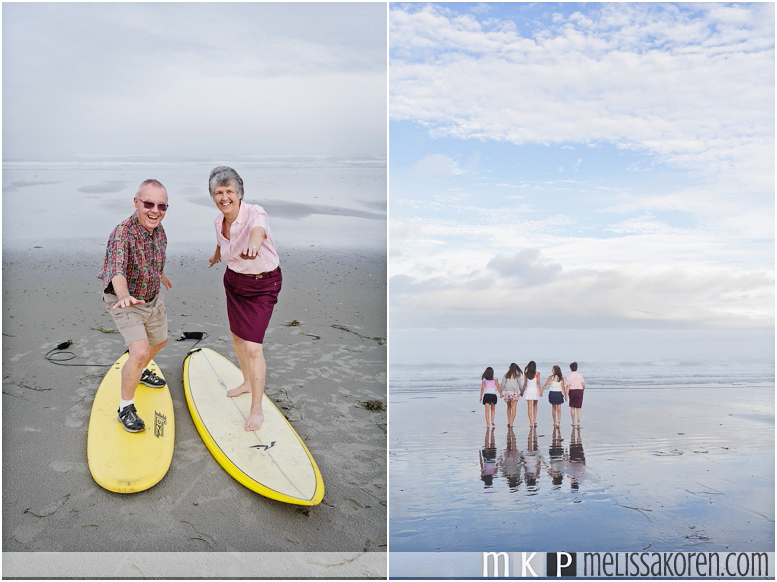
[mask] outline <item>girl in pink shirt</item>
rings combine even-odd
[[[498,400],[497,392],[501,398],[502,394],[498,381],[494,376],[494,371],[492,367],[487,367],[482,376],[482,379],[479,399],[483,404],[485,408],[485,418],[486,426],[494,427],[495,410],[495,406]]]

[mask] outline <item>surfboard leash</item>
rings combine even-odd
[[[59,344],[46,353],[44,357],[47,361],[57,365],[87,367],[109,367],[113,365],[113,363],[107,364],[72,364],[64,363],[77,357],[75,353],[70,351],[62,351],[74,344],[71,339]]]
[[[181,341],[191,339],[195,339],[197,340],[194,345],[190,349],[190,351],[194,349],[199,342],[207,338],[210,335],[206,332],[182,332],[182,335],[175,341]]]
[[[113,366],[114,362],[106,364],[87,364],[65,363],[76,358],[76,354],[71,351],[62,351],[73,345],[73,340],[68,340],[60,343],[45,354],[44,359],[54,364],[64,366],[89,367],[108,367]],[[176,340],[179,341],[189,339],[196,339],[197,341],[192,348],[208,336],[208,332],[183,332],[181,336]]]

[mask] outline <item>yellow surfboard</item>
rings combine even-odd
[[[226,396],[227,391],[243,383],[243,373],[229,360],[209,348],[193,349],[184,360],[183,381],[185,396],[195,425],[207,447],[221,466],[242,485],[264,496],[286,503],[311,506],[319,504],[324,494],[323,480],[314,459],[296,432],[283,415],[265,394],[263,400],[264,420],[259,430],[249,432],[243,427],[251,406],[251,393],[245,393],[233,398]]]
[[[172,399],[168,387],[154,388],[139,384],[135,392],[134,401],[139,417],[145,422],[145,430],[137,433],[131,433],[125,430],[117,415],[120,397],[121,369],[128,356],[125,352],[114,364],[104,377],[95,395],[91,411],[87,436],[87,456],[89,469],[95,481],[105,489],[119,493],[132,493],[148,489],[160,481],[169,469],[173,455],[175,431]],[[164,377],[153,360],[147,367],[159,376]]]

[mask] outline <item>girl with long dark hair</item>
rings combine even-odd
[[[549,392],[549,401],[552,406],[553,427],[560,427],[561,411],[561,404],[566,401],[567,395],[560,367],[554,364],[551,375],[547,378],[545,383],[542,388],[543,391],[550,383]]]
[[[520,393],[522,385],[522,371],[515,363],[511,363],[507,373],[504,375],[502,384],[503,392],[503,398],[507,406],[507,424],[509,428],[513,426],[517,408],[517,402],[520,397]]]
[[[487,427],[494,427],[495,406],[497,402],[497,392],[501,398],[502,394],[498,381],[494,376],[494,371],[492,367],[487,367],[482,376],[482,379],[479,399],[483,404],[485,408],[485,421]]]
[[[527,400],[527,410],[530,428],[531,429],[537,426],[537,403],[542,394],[540,387],[540,374],[536,370],[536,363],[530,360],[524,371],[524,383],[521,395]]]

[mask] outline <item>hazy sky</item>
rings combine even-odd
[[[3,159],[43,159],[115,155],[353,154],[386,154],[386,5],[376,3],[32,3],[3,3]]]
[[[412,4],[394,3],[390,9],[390,310],[392,362],[512,361],[544,358],[655,359],[771,357],[774,353],[774,4]]]

